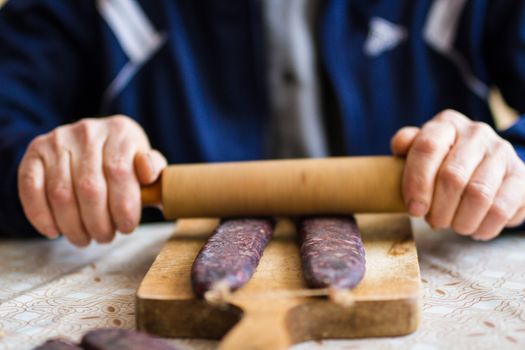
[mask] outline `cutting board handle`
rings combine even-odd
[[[293,343],[286,322],[286,317],[289,310],[295,306],[295,303],[290,303],[285,300],[271,301],[273,300],[261,300],[251,302],[241,306],[244,312],[242,319],[228,332],[219,345],[219,350],[236,350],[240,349],[249,350],[287,350]]]

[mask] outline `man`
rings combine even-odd
[[[498,235],[504,227],[520,225],[525,217],[525,118],[498,135],[486,103],[489,86],[497,85],[510,104],[519,111],[525,111],[525,4],[520,0],[499,1],[479,0],[365,1],[353,0],[302,1],[246,0],[221,1],[61,0],[10,0],[0,13],[0,169],[2,234],[21,235],[37,231],[50,238],[62,234],[78,246],[113,240],[115,231],[132,232],[141,218],[139,187],[153,182],[168,163],[243,160],[274,157],[381,154],[390,152],[407,158],[402,191],[411,215],[422,216],[435,228],[453,228],[457,233],[485,241]]]

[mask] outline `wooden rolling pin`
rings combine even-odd
[[[163,172],[160,180],[151,186],[142,189],[142,205],[162,205],[165,217],[171,219],[190,217],[214,217],[284,215],[406,212],[401,192],[401,180],[404,163],[402,159],[391,157],[340,157],[336,158],[261,161],[180,165],[168,166]]]

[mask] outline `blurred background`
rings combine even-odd
[[[489,102],[491,107],[492,112],[495,117],[497,127],[499,130],[507,128],[514,123],[518,116],[518,113],[507,105],[503,99],[500,93],[497,89],[493,89],[489,98]],[[4,3],[8,0],[0,0],[0,8]]]

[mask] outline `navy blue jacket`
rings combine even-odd
[[[16,189],[17,166],[28,144],[33,138],[62,124],[86,117],[125,114],[137,120],[144,128],[154,147],[163,152],[171,163],[263,159],[268,115],[268,106],[265,77],[264,25],[259,0],[10,0],[0,11],[0,211],[1,233],[5,235],[31,234],[33,230],[23,215]],[[337,111],[339,127],[330,129],[331,137],[339,132],[343,141],[341,153],[352,155],[389,154],[389,140],[398,128],[407,125],[420,125],[445,108],[457,109],[473,119],[494,125],[486,100],[487,90],[493,86],[499,87],[508,103],[521,113],[525,112],[525,2],[521,0],[326,0],[320,6],[315,30],[323,79],[330,113]],[[525,119],[520,119],[514,126],[502,133],[515,147],[521,157],[525,159]],[[132,33],[131,38],[117,27],[125,21]]]

